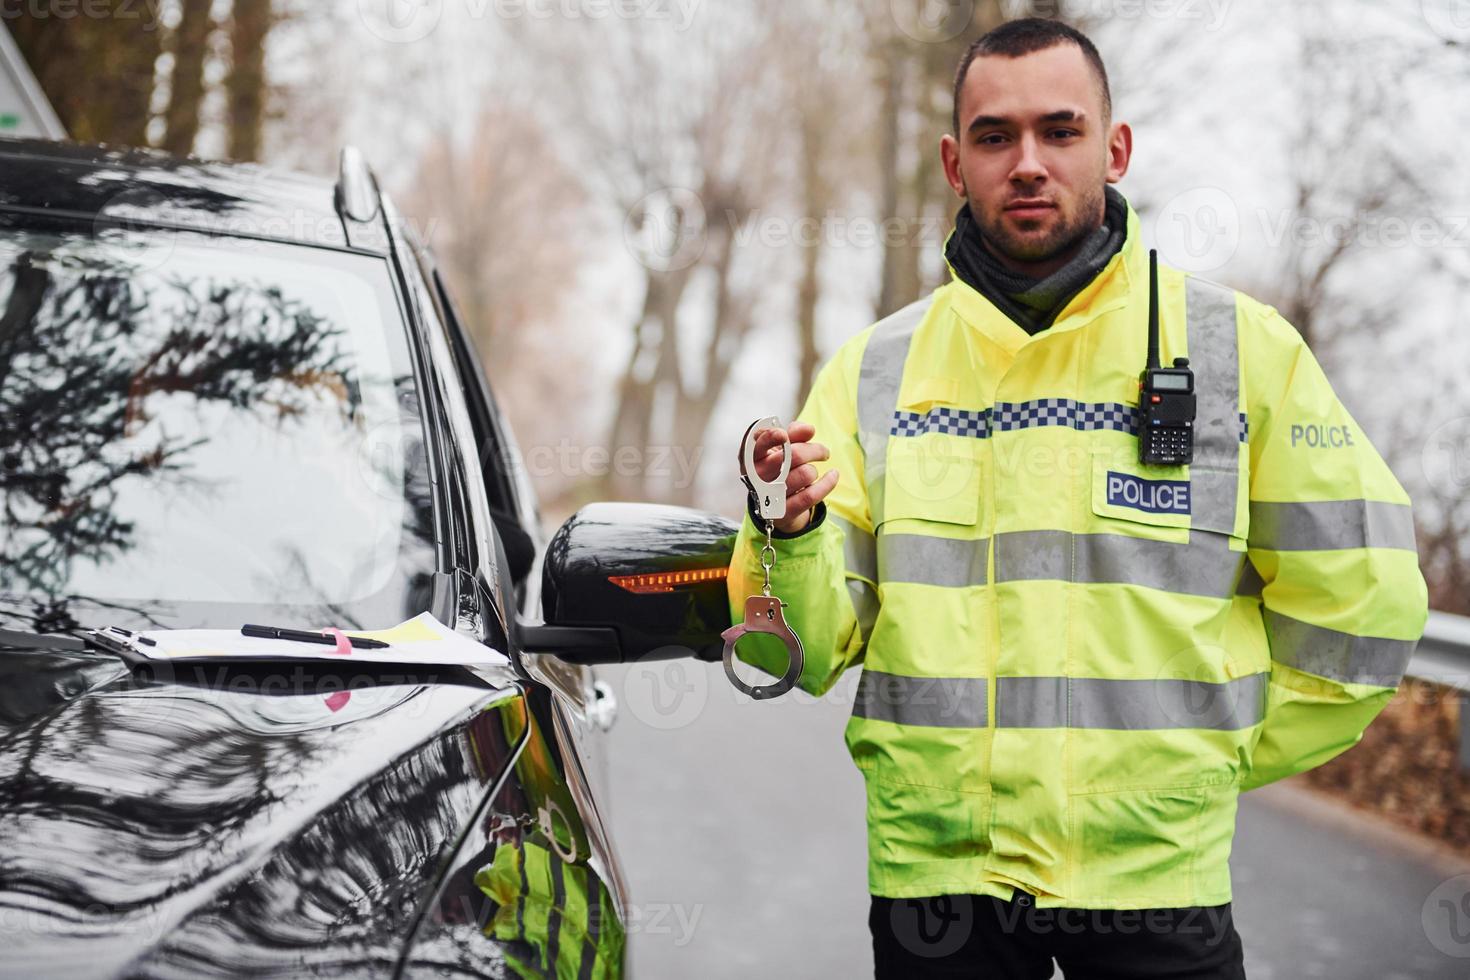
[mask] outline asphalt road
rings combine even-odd
[[[619,699],[618,719],[610,734],[605,801],[634,904],[629,920],[630,974],[636,978],[852,978],[872,975],[866,883],[863,785],[841,742],[859,672],[852,671],[820,701],[798,691],[772,702],[752,703],[728,685],[720,665],[684,661],[598,671]],[[1329,977],[1335,980],[1464,980],[1470,976],[1470,862],[1447,857],[1381,822],[1286,784],[1243,796],[1232,865],[1235,912],[1251,980]]]

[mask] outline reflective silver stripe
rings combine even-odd
[[[1190,468],[1193,528],[1232,534],[1235,525],[1240,449],[1239,363],[1237,341],[1235,291],[1193,276],[1186,277],[1187,342],[1190,365],[1196,376],[1195,456]]]
[[[876,545],[873,534],[836,515],[829,507],[827,511],[827,519],[842,529],[844,536],[844,561],[847,572],[857,575],[874,583],[878,582],[878,563],[876,551]]]
[[[879,533],[877,544],[880,581],[925,584],[944,587],[960,587],[985,584],[987,580],[988,539],[961,540],[925,535]]]
[[[878,559],[873,535],[833,513],[829,507],[826,519],[834,522],[844,532],[844,563],[847,574],[846,583],[862,638],[861,652],[865,652],[879,611],[879,599],[876,589],[878,579]]]
[[[880,608],[880,601],[874,586],[863,580],[849,577],[846,581],[848,591],[862,638],[860,652],[866,652]]]
[[[1245,553],[1230,551],[1228,536],[1209,533],[1192,533],[1188,544],[1166,542],[1109,534],[1072,534],[1063,530],[1005,532],[995,536],[995,582],[1056,580],[1086,583],[1138,585],[1178,593],[1224,599],[1234,596],[1238,570]]]
[[[1244,563],[1240,579],[1236,587],[1236,594],[1242,596],[1261,597],[1264,589],[1264,582],[1256,568],[1247,557]]]
[[[864,667],[860,678],[853,712],[855,716],[905,725],[954,728],[981,728],[987,724],[986,678],[917,677],[891,674]]]
[[[1309,503],[1251,502],[1249,540],[1250,546],[1278,551],[1325,550],[1376,547],[1417,551],[1411,509],[1408,505],[1358,499]]]
[[[1264,615],[1272,659],[1297,670],[1339,682],[1396,687],[1402,678],[1417,642],[1355,635],[1309,624],[1267,608]]]
[[[911,339],[933,300],[933,294],[897,311],[877,323],[870,334],[863,353],[856,397],[860,445],[864,456],[864,472],[869,500],[869,512],[875,527],[883,521],[883,499],[887,444]]]
[[[1093,678],[1042,677],[997,677],[996,728],[1068,728],[1138,730],[1181,729],[1237,730],[1257,724],[1264,718],[1269,674],[1259,673],[1220,683],[1170,678],[1125,680]]]

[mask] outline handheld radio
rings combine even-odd
[[[1139,442],[1140,462],[1145,465],[1173,466],[1190,463],[1193,457],[1196,404],[1194,377],[1187,358],[1175,358],[1171,369],[1160,366],[1159,346],[1157,250],[1150,250],[1150,297],[1148,323],[1148,361],[1140,379],[1139,420]]]

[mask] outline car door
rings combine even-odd
[[[498,411],[482,361],[454,305],[446,284],[428,252],[420,252],[421,267],[430,286],[434,313],[445,336],[474,438],[486,497],[495,520],[495,532],[503,541],[508,535],[523,534],[534,544],[534,564],[515,584],[516,606],[507,616],[540,622],[540,573],[545,547],[537,505],[507,421]],[[551,656],[513,650],[527,675],[551,692],[545,721],[563,763],[564,775],[594,849],[605,850],[611,867],[617,864],[603,821],[603,803],[608,797],[606,735],[615,708],[611,692],[594,677],[592,669]]]

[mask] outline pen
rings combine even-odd
[[[244,624],[240,631],[243,635],[261,638],[267,638],[332,645],[336,642],[332,636],[321,633],[250,624]],[[352,647],[371,649],[385,648],[389,646],[387,642],[370,638],[350,636],[346,638]]]

